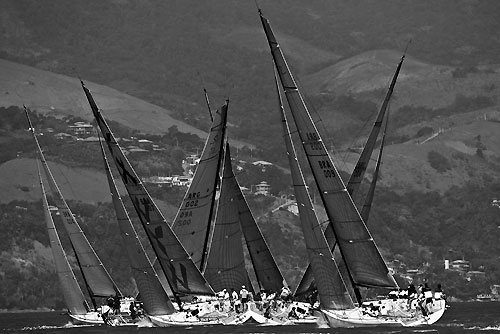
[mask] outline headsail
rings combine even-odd
[[[251,286],[248,274],[245,267],[245,263],[242,239],[242,230],[240,225],[239,212],[236,202],[240,200],[239,196],[241,195],[235,188],[235,178],[232,169],[229,149],[229,145],[226,145],[223,174],[217,212],[210,249],[204,274],[207,279],[217,292],[225,288],[239,290],[242,285]]]
[[[48,183],[54,194],[54,201],[59,210],[59,214],[68,234],[83,276],[91,297],[106,297],[117,294],[121,295],[120,291],[110,276],[92,247],[83,232],[66,202],[61,193],[49,168],[34,131],[33,136],[40,160],[47,176]],[[26,114],[31,129],[33,129],[27,110],[25,109]]]
[[[47,197],[43,183],[39,164],[37,160],[38,175],[42,194],[42,200],[45,216],[45,220],[49,237],[52,252],[58,277],[66,306],[69,312],[76,315],[80,314],[84,314],[88,312],[87,305],[84,295],[76,278],[62,246],[54,223],[52,217],[47,200]]]
[[[135,281],[140,294],[144,309],[148,315],[161,315],[174,313],[175,310],[147,256],[142,244],[131,221],[125,208],[110,169],[103,146],[101,141],[99,141],[104,163],[106,174],[117,219],[122,239],[122,243],[127,253],[133,277]]]
[[[363,179],[376,143],[382,124],[384,118],[399,74],[405,57],[404,53],[391,80],[390,85],[376,119],[373,125],[370,133],[360,156],[346,186],[350,194],[354,197],[353,193],[358,193],[357,190]]]
[[[104,137],[120,175],[153,248],[161,267],[166,275],[174,293],[178,296],[182,294],[189,294],[214,295],[214,292],[194,263],[174,233],[143,184],[118,144],[106,121],[103,117],[87,87],[81,82],[83,88],[92,110],[95,119]]]
[[[384,131],[382,135],[381,143],[377,159],[375,168],[370,185],[369,189],[366,195],[361,211],[361,216],[365,222],[368,221],[369,216],[371,211],[371,207],[373,200],[377,182],[379,178],[381,162],[382,162],[382,156],[386,137],[389,114],[386,116]]]
[[[268,291],[278,291],[284,286],[285,280],[279,269],[279,268],[250,209],[239,184],[233,172],[231,163],[231,170],[232,178],[225,181],[230,183],[231,191],[236,195],[233,200],[238,209],[239,219],[243,234],[251,260],[259,286]],[[227,149],[229,152],[229,145]]]
[[[286,117],[283,107],[279,89],[277,86],[283,130],[286,148],[290,166],[291,173],[299,215],[310,264],[311,271],[316,279],[319,299],[321,307],[329,309],[339,309],[352,308],[354,305],[344,285],[337,286],[331,283],[335,281],[341,281],[339,272],[329,246],[326,240],[319,222],[297,159]]]
[[[198,268],[203,272],[208,251],[210,232],[217,184],[219,177],[221,154],[223,148],[225,133],[227,116],[228,100],[225,105],[214,113],[212,123],[211,129],[208,136],[201,156],[190,186],[186,193],[172,225],[173,230]]]
[[[312,171],[328,216],[333,225],[333,229],[343,257],[346,262],[350,277],[355,285],[370,287],[397,287],[395,280],[391,275],[373,239],[365,225],[334,165],[308,111],[270,26],[268,20],[260,14],[261,20],[281,82],[284,91],[310,166]]]

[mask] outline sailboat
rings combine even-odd
[[[166,278],[166,282],[178,306],[179,311],[183,311],[183,304],[181,298],[187,296],[202,296],[215,297],[215,293],[179,240],[155,203],[123,152],[96,104],[90,92],[81,80],[82,87],[88,100],[94,116],[125,186],[156,256],[159,268]],[[198,317],[192,317],[189,312],[178,312],[173,314],[163,315],[147,315],[156,326],[189,325],[197,325],[216,324],[220,323],[219,317],[203,320]],[[227,104],[222,107],[227,109]]]
[[[192,180],[174,220],[173,229],[177,236],[215,291],[220,291],[224,289],[239,291],[243,285],[253,290],[249,276],[245,266],[244,243],[248,250],[259,288],[269,291],[277,291],[283,287],[284,279],[250,210],[234,174],[226,136],[227,108],[222,108],[214,113],[211,112],[207,96],[207,102],[212,119],[212,125]],[[243,322],[250,319],[262,323],[269,323],[269,320],[258,314],[250,313],[250,307],[244,315],[239,315],[236,320],[224,319],[225,323]],[[219,184],[218,199],[216,195]]]
[[[372,316],[364,312],[360,293],[356,292],[360,287],[398,289],[398,285],[390,274],[386,264],[339,174],[310,115],[268,21],[259,9],[259,14],[277,71],[308,162],[313,174],[327,215],[331,223],[340,254],[345,264],[346,273],[344,277],[346,291],[349,285],[354,289],[356,301],[350,299],[350,293],[339,299],[338,293],[329,282],[329,276],[319,272],[315,274],[315,280],[320,294],[320,285],[325,285],[325,297],[321,300],[320,311],[330,327],[348,327],[385,325],[392,326],[414,326],[434,323],[440,319],[446,309],[444,300],[437,300],[427,307],[427,314],[406,308],[402,304],[390,303],[381,306],[393,308],[381,316]],[[329,247],[323,243],[318,254],[334,259]],[[309,225],[309,229],[315,229],[314,225]]]
[[[42,192],[42,199],[45,211],[45,218],[48,230],[57,271],[69,315],[74,323],[97,324],[104,324],[104,320],[99,312],[99,307],[96,301],[96,297],[122,296],[118,288],[110,276],[87,239],[62,195],[48,166],[31,123],[26,106],[25,111],[39,157],[46,175],[48,183],[54,194],[53,200],[59,215],[67,231],[87,290],[94,308],[90,308],[77,281],[60,242],[48,205],[46,192],[42,180],[40,170],[39,175]],[[122,316],[118,314],[116,324],[128,323]],[[128,310],[128,305],[121,305],[121,308]],[[40,168],[37,161],[38,170]]]

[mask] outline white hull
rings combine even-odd
[[[104,325],[104,322],[101,316],[98,312],[87,312],[89,313],[81,314],[73,314],[67,313],[70,317],[73,324],[85,324],[100,325]]]
[[[385,315],[371,316],[363,313],[362,308],[357,308],[346,310],[328,310],[322,309],[320,311],[330,327],[334,328],[341,327],[361,327],[384,326],[398,326],[411,327],[425,325],[430,325],[438,321],[442,316],[446,309],[446,304],[444,300],[433,301],[432,312],[425,316],[419,311],[406,312],[406,314],[394,315]]]
[[[127,314],[122,314],[116,315],[112,314],[108,316],[108,320],[106,324],[99,312],[92,311],[85,314],[80,314],[76,315],[67,313],[70,317],[73,324],[77,324],[96,325],[121,326],[138,326]]]
[[[149,315],[148,317],[153,324],[159,327],[184,326],[194,326],[217,325],[222,324],[222,321],[218,319],[214,320],[204,320],[185,312],[179,312],[169,315],[153,316]]]

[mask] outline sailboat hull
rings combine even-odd
[[[419,311],[414,311],[403,313],[396,315],[384,315],[372,316],[367,314],[360,308],[355,308],[347,310],[329,310],[323,309],[319,311],[330,327],[334,328],[345,327],[343,328],[358,327],[389,326],[408,327],[412,327],[424,325],[430,325],[438,321],[442,316],[446,309],[446,302],[443,300],[435,300],[430,308],[432,312],[425,316]]]
[[[89,313],[81,314],[67,314],[70,316],[72,324],[88,324],[99,325],[103,325],[105,324],[99,312],[87,312]]]
[[[224,324],[221,320],[217,319],[211,320],[205,320],[201,319],[186,312],[180,312],[169,315],[153,316],[148,316],[151,322],[155,325],[159,327],[185,326],[196,326],[217,325]]]

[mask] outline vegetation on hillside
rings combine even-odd
[[[112,87],[174,111],[177,118],[204,129],[210,118],[204,108],[193,108],[193,104],[204,105],[202,90],[204,85],[214,101],[229,98],[231,102],[229,122],[236,126],[230,135],[263,147],[281,145],[280,138],[270,135],[280,130],[276,114],[272,109],[276,101],[271,62],[254,3],[223,1],[200,3],[194,0],[151,2],[70,2],[59,0],[44,4],[26,0],[12,0],[2,3],[6,31],[0,52],[0,57],[71,76],[77,74],[85,79]],[[332,55],[332,62],[340,54],[344,59],[375,49],[403,50],[410,39],[414,41],[408,52],[425,63],[457,66],[453,77],[461,78],[475,71],[478,65],[497,63],[499,44],[491,32],[499,30],[495,15],[500,5],[495,2],[470,2],[442,1],[438,4],[365,0],[355,4],[348,2],[341,4],[318,1],[280,1],[262,3],[262,9],[279,35],[292,36]],[[293,49],[285,49],[293,69],[320,68],[310,58]],[[336,108],[361,123],[365,120],[362,107],[352,114],[355,104],[346,107],[329,103],[322,109],[320,104],[314,107],[328,112]],[[410,110],[392,124],[397,126],[402,119],[406,123],[428,115]],[[240,30],[250,31],[250,37],[231,38],[231,32]],[[336,144],[353,130],[335,131]]]

